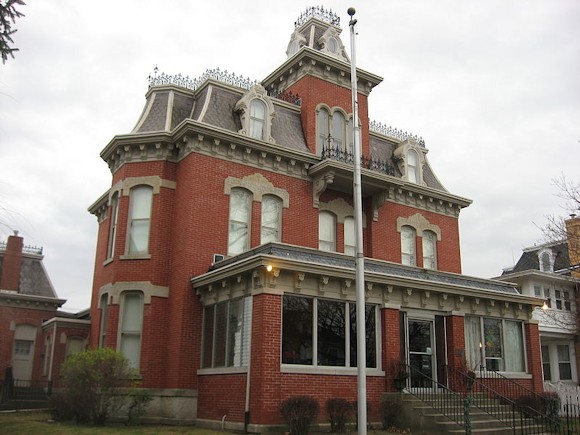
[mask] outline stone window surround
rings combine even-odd
[[[350,132],[348,127],[350,122],[352,124],[353,115],[352,113],[348,113],[342,108],[338,106],[331,107],[324,103],[319,103],[315,109],[316,117],[316,128],[318,131],[318,119],[319,113],[321,109],[325,109],[328,114],[328,124],[327,129],[328,133],[332,138],[332,118],[334,113],[338,112],[342,114],[344,118],[344,145],[345,149],[349,148],[351,142],[351,138],[349,136]],[[317,155],[320,155],[322,152],[322,146],[319,150],[318,137],[319,133],[316,130],[316,139]],[[360,126],[360,119],[359,124]]]
[[[101,299],[104,294],[108,294],[109,305],[119,305],[122,293],[128,291],[139,291],[143,293],[144,299],[144,305],[150,304],[152,297],[168,298],[169,294],[169,287],[153,285],[150,281],[133,281],[123,282],[119,282],[106,284],[99,289],[98,298],[98,308],[101,309]]]
[[[266,117],[264,121],[264,125],[265,133],[264,132],[265,141],[271,143],[276,143],[272,135],[272,122],[275,115],[275,111],[274,106],[271,100],[268,96],[265,88],[258,84],[256,84],[244,94],[234,107],[234,112],[239,113],[242,127],[238,132],[243,135],[250,137],[250,108],[252,100],[258,99],[264,103],[266,107]]]
[[[252,195],[252,201],[261,202],[264,195],[272,195],[281,199],[283,208],[289,208],[289,194],[286,190],[276,187],[265,177],[260,173],[255,173],[240,179],[233,177],[227,177],[224,183],[224,194],[229,196],[233,188],[242,188],[248,190]]]
[[[401,233],[401,229],[404,225],[413,227],[416,231],[418,237],[422,237],[424,231],[430,231],[436,234],[437,241],[441,241],[441,230],[439,226],[430,223],[424,216],[419,213],[415,213],[407,218],[401,217],[397,217],[397,232]]]
[[[408,181],[409,179],[407,164],[407,158],[409,151],[416,152],[418,159],[418,164],[417,168],[418,172],[418,177],[417,184],[421,185],[425,185],[423,178],[423,167],[426,161],[425,156],[428,150],[419,145],[417,139],[412,137],[408,137],[396,147],[393,153],[393,156],[402,175],[402,178]]]

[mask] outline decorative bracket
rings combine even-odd
[[[313,186],[313,206],[318,209],[319,205],[320,197],[325,190],[326,190],[328,185],[333,183],[335,174],[333,170],[319,176],[314,179]]]

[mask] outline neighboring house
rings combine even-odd
[[[316,6],[300,16],[288,43],[287,60],[258,84],[215,69],[196,80],[162,74],[151,79],[144,109],[131,133],[115,136],[100,153],[112,172],[111,187],[89,208],[99,222],[91,313],[91,346],[109,346],[123,351],[154,398],[147,416],[257,430],[281,423],[280,404],[291,395],[311,395],[322,403],[335,396],[355,401],[357,392],[355,298],[352,123],[350,61],[340,36],[339,18]],[[362,180],[365,270],[367,390],[371,421],[377,421],[381,394],[395,390],[394,381],[401,360],[418,370],[407,380],[407,388],[425,388],[425,375],[446,384],[446,367],[481,366],[501,372],[535,390],[542,391],[538,326],[531,313],[542,301],[533,295],[521,295],[512,284],[461,275],[458,215],[472,201],[446,191],[427,160],[427,149],[422,139],[369,120],[368,96],[383,78],[359,68],[358,99],[363,161]]]
[[[522,294],[535,296],[544,300],[544,307],[534,310],[534,318],[539,321],[543,375],[544,380],[554,383],[560,382],[574,384],[578,384],[578,348],[575,347],[578,340],[578,308],[577,303],[580,278],[577,274],[578,262],[574,260],[574,249],[570,249],[569,239],[563,241],[534,246],[525,249],[514,267],[505,270],[499,280],[516,283]],[[572,218],[566,222],[571,223],[579,218]]]
[[[57,311],[66,301],[58,298],[43,264],[42,248],[25,246],[22,239],[16,231],[5,243],[0,241],[0,380],[13,379],[30,383],[57,379],[60,366],[66,355],[85,348],[77,340],[87,341],[90,327],[87,311],[78,315],[72,315]]]

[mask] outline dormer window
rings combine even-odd
[[[338,42],[335,37],[330,37],[327,42],[327,50],[333,53],[337,53],[339,46]]]
[[[234,108],[234,112],[239,113],[242,126],[239,133],[256,139],[266,141],[271,143],[275,142],[271,135],[271,125],[275,113],[273,104],[263,87],[259,84],[252,87],[238,102]]]
[[[554,259],[552,251],[548,249],[543,249],[538,253],[539,267],[542,272],[553,272],[554,263]]]
[[[328,27],[324,33],[318,40],[318,44],[320,45],[322,52],[344,61],[349,62],[344,46],[341,41],[339,36],[340,30],[333,27]]]
[[[323,150],[333,155],[350,151],[352,146],[352,140],[350,137],[352,133],[351,119],[347,120],[347,116],[340,107],[331,109],[326,106],[318,107],[317,114],[317,136],[316,150],[318,155],[322,155]]]
[[[419,145],[417,141],[414,138],[410,137],[400,143],[394,151],[393,156],[397,163],[399,170],[402,174],[402,178],[412,183],[423,185],[424,184],[422,167],[425,163],[425,155],[427,150]]]

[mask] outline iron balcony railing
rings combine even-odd
[[[349,164],[354,164],[354,152],[349,148],[333,144],[327,144],[323,146],[321,155],[322,159],[328,159],[338,161]],[[361,156],[361,167],[374,171],[383,173],[387,175],[394,176],[395,172],[394,166],[388,162],[377,159],[370,158],[365,156]]]

